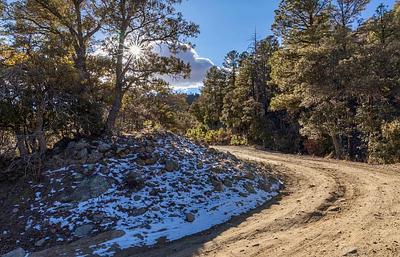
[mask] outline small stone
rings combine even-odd
[[[168,241],[167,237],[163,236],[164,237],[161,237],[157,239],[157,243],[155,244],[159,245],[163,245],[167,243]]]
[[[154,152],[154,148],[150,146],[148,146],[145,148],[145,152],[149,153],[153,153]]]
[[[244,176],[244,178],[251,180],[254,180],[255,178],[255,174],[251,172],[247,172]]]
[[[94,225],[90,224],[87,224],[83,225],[74,230],[74,235],[78,237],[83,237],[87,236],[91,233],[94,228]]]
[[[118,149],[117,147],[116,154],[119,158],[122,158],[126,156],[128,152],[128,151],[127,149],[123,147],[119,147]]]
[[[14,208],[12,211],[12,213],[15,213],[13,214],[18,213],[19,209],[18,208]]]
[[[102,153],[105,153],[109,151],[109,149],[110,151],[112,147],[111,145],[106,143],[103,143],[98,146],[98,151]]]
[[[103,154],[97,151],[92,152],[90,155],[89,153],[88,159],[87,161],[91,163],[95,163],[99,161],[103,158]]]
[[[71,149],[75,148],[76,143],[73,141],[69,143],[67,147],[67,149]]]
[[[141,175],[135,172],[130,172],[126,177],[125,179],[125,183],[128,188],[129,189],[135,192],[139,191],[143,188],[145,187],[145,182]]]
[[[194,222],[195,218],[195,215],[192,213],[187,213],[186,216],[186,221],[192,223],[190,222]]]
[[[157,159],[155,156],[151,156],[151,157],[144,160],[143,160],[145,165],[152,165],[156,164],[158,160]]]
[[[35,243],[35,246],[38,247],[42,247],[45,243],[47,240],[46,238],[43,238],[41,239]]]
[[[227,187],[232,187],[233,185],[233,184],[232,180],[231,180],[227,178],[228,179],[224,179],[223,184]]]
[[[141,200],[141,196],[139,195],[135,195],[133,199],[136,201],[140,201]]]
[[[215,182],[214,186],[214,190],[218,192],[220,192],[224,191],[224,186],[222,182],[216,181],[218,182]]]
[[[84,148],[77,153],[77,158],[81,160],[86,159],[88,156],[88,150],[85,148]]]
[[[332,206],[328,208],[328,211],[333,212],[338,212],[342,209],[338,206]]]
[[[20,247],[16,249],[1,256],[4,257],[25,257],[27,253],[26,252],[23,248]]]
[[[343,256],[358,256],[358,249],[356,248],[349,248]]]
[[[93,215],[93,219],[95,222],[99,222],[103,221],[106,217],[105,215],[101,213],[98,213]]]
[[[239,195],[242,197],[246,197],[249,195],[243,192],[239,192]]]
[[[167,160],[165,163],[165,170],[169,172],[170,172],[174,171],[179,170],[180,167],[178,162],[171,160]]]
[[[257,193],[256,192],[252,184],[250,183],[246,183],[244,186],[245,189],[251,194]]]

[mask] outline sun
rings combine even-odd
[[[143,55],[143,51],[142,47],[136,44],[131,44],[128,48],[129,53],[133,56],[133,57],[138,59],[139,58]]]

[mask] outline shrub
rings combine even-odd
[[[382,135],[377,135],[371,138],[368,146],[369,152],[369,162],[382,164],[385,163],[393,163],[400,162],[400,120],[396,120],[383,124],[381,128]]]

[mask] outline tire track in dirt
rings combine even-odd
[[[244,147],[216,147],[222,151],[228,151],[243,159],[268,163],[280,166],[280,175],[285,178],[285,188],[280,196],[269,203],[248,214],[237,217],[227,223],[196,235],[190,236],[168,244],[149,249],[129,249],[116,253],[116,257],[187,257],[191,256],[224,257],[236,257],[295,256],[303,257],[322,256],[364,256],[395,257],[400,256],[400,171],[399,166],[375,166],[364,164],[266,152]],[[85,245],[91,244],[94,240],[89,240]]]
[[[131,252],[119,256],[205,256],[220,257],[296,256],[400,256],[400,170],[395,167],[371,165],[315,158],[264,152],[250,148],[234,147],[217,147],[217,149],[230,152],[243,159],[269,163],[285,167],[283,175],[286,179],[286,188],[281,199],[269,207],[257,211],[239,223],[227,224],[206,233],[186,238],[157,249],[146,250],[140,254]]]

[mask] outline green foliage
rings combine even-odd
[[[125,98],[120,115],[120,121],[118,124],[118,129],[127,132],[131,132],[143,129],[151,123],[151,127],[166,129],[177,133],[184,134],[188,128],[192,127],[195,122],[194,119],[189,112],[189,106],[186,100],[186,95],[178,94],[173,93],[166,83],[153,83],[127,92]]]
[[[215,80],[207,80],[205,89],[197,103],[191,109],[204,126],[189,131],[196,137],[208,142],[217,142],[216,129],[221,128],[232,132],[229,144],[253,143],[263,145],[271,149],[289,152],[302,151],[311,154],[324,156],[333,154],[338,158],[350,158],[356,160],[367,160],[381,163],[398,161],[398,122],[400,114],[400,54],[400,11],[398,3],[393,10],[387,10],[383,5],[379,6],[375,15],[359,26],[354,26],[369,0],[330,1],[326,0],[282,0],[276,13],[273,31],[283,40],[280,48],[273,36],[260,41],[255,40],[251,50],[240,55],[234,51],[228,53],[224,64],[227,74],[225,84]],[[221,109],[221,96],[215,102],[212,87],[226,88]]]
[[[208,72],[204,81],[204,88],[203,88],[200,96],[193,105],[192,112],[196,117],[198,121],[213,129],[219,128],[221,124],[220,118],[223,106],[223,99],[227,92],[227,84],[226,86],[227,75],[225,71],[216,67],[212,67]]]
[[[198,142],[201,142],[214,145],[226,145],[230,143],[232,137],[231,132],[221,128],[217,130],[212,130],[208,129],[205,125],[200,124],[195,127],[188,130],[186,134],[187,137]]]
[[[371,137],[368,147],[369,151],[369,162],[376,163],[396,163],[400,162],[400,120],[394,120],[394,121],[383,124],[381,128],[382,132],[382,136],[375,136]]]
[[[233,135],[231,138],[230,143],[230,145],[237,146],[247,145],[248,144],[248,140],[245,138],[241,136],[237,135]]]

